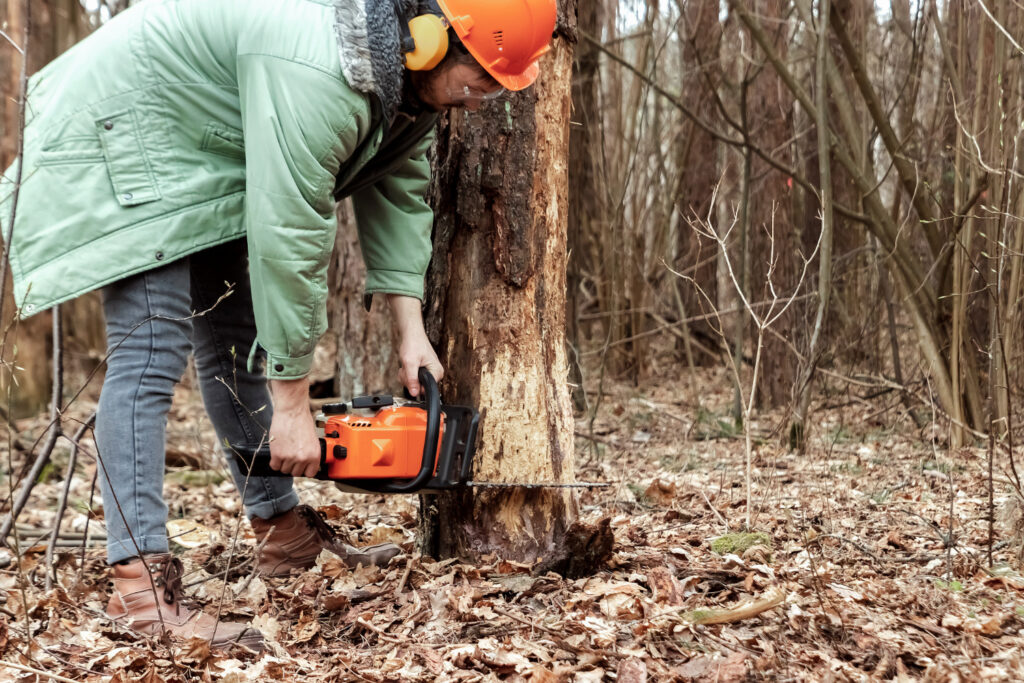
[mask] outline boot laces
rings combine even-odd
[[[163,599],[169,605],[175,605],[176,613],[180,613],[180,607],[185,600],[184,588],[182,582],[184,572],[183,565],[180,559],[175,556],[158,562],[150,562],[154,575],[154,582],[157,587],[163,589]]]
[[[311,507],[303,505],[298,507],[297,511],[307,524],[323,541],[334,541],[336,537],[336,532],[326,522],[321,516],[318,511]]]

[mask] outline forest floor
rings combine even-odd
[[[867,402],[838,389],[816,406],[807,455],[789,453],[778,436],[785,414],[761,414],[751,427],[754,437],[752,534],[740,535],[747,525],[744,438],[729,416],[729,380],[722,370],[704,369],[635,386],[606,382],[596,418],[577,421],[577,471],[579,480],[611,482],[611,487],[580,492],[581,517],[590,523],[608,517],[615,536],[615,555],[589,578],[569,580],[496,558],[477,565],[431,560],[414,554],[417,497],[352,495],[311,480],[300,483],[304,501],[317,505],[334,527],[356,545],[395,539],[409,551],[386,567],[352,570],[329,558],[301,576],[279,580],[252,578],[246,563],[255,546],[247,524],[239,525],[239,501],[217,460],[216,442],[195,392],[182,385],[172,413],[166,494],[171,510],[174,552],[185,562],[187,585],[197,601],[233,620],[253,619],[266,636],[271,650],[259,657],[242,652],[212,653],[198,643],[141,642],[103,616],[108,585],[104,568],[99,494],[89,496],[95,464],[84,455],[73,480],[53,589],[46,593],[45,541],[35,540],[52,527],[69,451],[61,446],[18,524],[21,558],[1,550],[0,680],[36,680],[30,670],[45,671],[52,680],[121,681],[477,681],[586,682],[796,680],[1024,680],[1024,577],[1004,531],[998,529],[993,562],[988,561],[987,453],[980,447],[950,452],[934,441],[941,429],[918,431],[893,393]],[[29,444],[46,428],[43,418],[18,423]],[[996,503],[1008,498],[1002,463],[996,463]],[[89,548],[79,560],[91,503]]]

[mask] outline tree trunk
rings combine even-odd
[[[436,208],[435,249],[429,282],[430,306],[428,328],[449,374],[442,388],[447,402],[478,405],[482,418],[473,478],[485,482],[570,482],[574,480],[573,429],[565,348],[567,171],[572,50],[575,27],[575,1],[562,0],[553,51],[542,60],[540,78],[533,88],[472,113],[455,110],[443,120],[439,131],[433,199]],[[475,488],[422,499],[422,543],[432,555],[478,558],[491,552],[516,561],[554,560],[577,513],[576,498],[565,489],[497,489]]]
[[[569,146],[569,160],[571,189],[568,208],[568,243],[570,252],[567,283],[568,309],[567,328],[568,340],[573,355],[570,359],[570,373],[573,385],[572,398],[576,411],[584,411],[587,405],[583,384],[583,375],[580,358],[580,330],[578,324],[581,304],[580,297],[584,272],[594,273],[597,267],[592,257],[596,251],[587,240],[597,229],[603,209],[604,192],[599,173],[601,115],[598,102],[598,70],[600,63],[600,51],[584,38],[576,49],[572,97],[572,123]],[[600,41],[602,24],[603,2],[584,2],[579,15],[579,31]]]
[[[790,429],[790,447],[803,454],[806,449],[806,424],[812,392],[814,376],[818,362],[823,329],[828,311],[832,282],[832,257],[833,227],[832,186],[828,118],[828,96],[825,65],[828,47],[828,16],[830,8],[830,0],[819,0],[814,75],[817,115],[815,123],[819,169],[821,224],[821,248],[819,258],[818,305],[807,353],[807,359],[801,373],[795,410]],[[808,1],[806,13],[810,14],[812,10]]]
[[[703,287],[712,301],[717,301],[720,292],[715,274],[719,272],[713,244],[709,254],[708,246],[687,223],[694,219],[706,220],[713,208],[711,202],[722,175],[719,158],[730,158],[728,146],[719,144],[712,136],[691,121],[686,120],[687,133],[677,140],[675,149],[677,180],[670,197],[678,213],[677,250],[673,265],[676,270],[688,272]],[[681,16],[678,32],[682,65],[679,88],[682,97],[705,121],[720,125],[721,119],[713,97],[708,96],[708,89],[714,87],[717,72],[721,70],[718,52],[723,30],[717,3],[676,0],[677,10]],[[682,327],[683,339],[677,339],[677,350],[684,350],[688,365],[692,367],[691,333],[705,340],[711,340],[714,348],[720,346],[714,326],[704,321]],[[673,295],[677,302],[678,317],[683,320],[694,313],[705,310],[706,303],[691,285],[675,283]],[[718,361],[718,357],[706,354],[707,345],[698,348],[705,351],[697,358],[705,363]]]
[[[46,408],[50,400],[51,384],[52,313],[46,312],[20,322],[7,333],[3,345],[4,368],[16,368],[0,375],[0,396],[7,397],[10,387],[10,411],[13,417],[33,415]],[[31,35],[28,52],[28,74],[33,74],[88,33],[89,29],[85,11],[77,0],[31,0]],[[69,349],[72,362],[80,361],[89,368],[96,362],[104,345],[102,318],[97,316],[100,306],[98,296],[92,294],[64,307],[65,322],[72,323],[70,333],[73,339]],[[0,171],[9,167],[16,159],[18,136],[18,96],[22,56],[4,39],[0,48],[0,71],[4,72],[2,130],[0,137]],[[6,0],[2,5],[4,11],[0,19],[6,34],[20,45],[24,29],[24,0]],[[2,321],[5,326],[14,316],[13,286],[8,279],[2,306]],[[11,216],[2,215],[0,225],[6,226]],[[10,372],[16,373],[13,386],[9,387]],[[31,91],[27,97],[31,108]]]
[[[338,210],[338,233],[329,273],[330,298],[328,311],[330,332],[321,339],[317,354],[330,362],[319,366],[320,372],[316,379],[320,381],[333,380],[329,394],[344,399],[366,393],[382,392],[397,383],[397,339],[384,296],[374,297],[372,311],[366,312],[363,305],[363,286],[365,275],[365,267],[360,254],[354,216],[350,202],[340,203]]]

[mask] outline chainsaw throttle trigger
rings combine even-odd
[[[434,475],[439,441],[441,436],[441,406],[439,389],[436,380],[427,368],[421,367],[418,372],[418,379],[424,390],[423,394],[427,417],[424,447],[420,470],[416,477],[408,480],[361,480],[355,485],[368,491],[384,493],[411,493],[424,488]]]

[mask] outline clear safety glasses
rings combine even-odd
[[[505,88],[501,87],[495,90],[488,91],[478,87],[466,85],[462,87],[461,91],[449,89],[448,94],[452,101],[464,106],[472,106],[501,98],[507,92]]]

